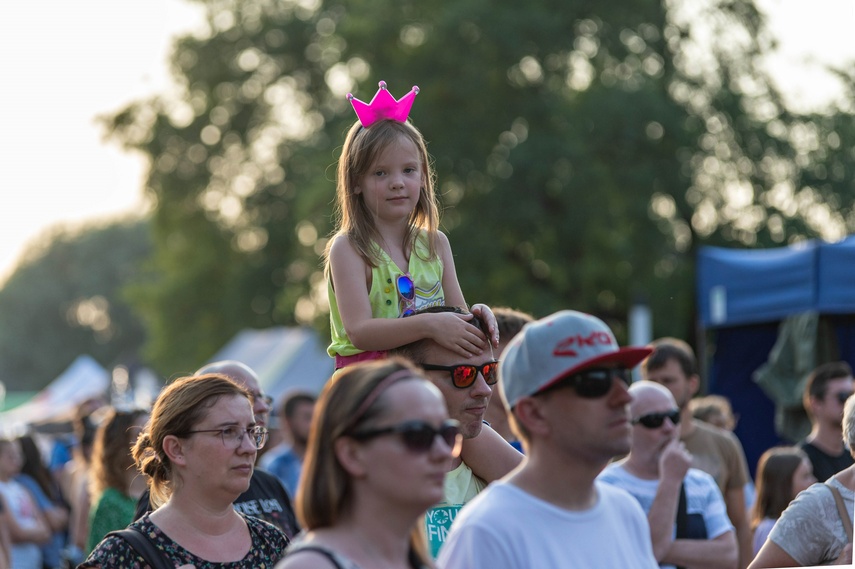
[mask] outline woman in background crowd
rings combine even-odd
[[[462,438],[457,423],[449,420],[444,398],[436,387],[405,360],[392,359],[353,364],[344,369],[327,384],[318,401],[306,456],[304,475],[296,500],[298,518],[307,533],[289,549],[288,556],[276,569],[401,567],[420,568],[429,566],[429,557],[425,550],[423,527],[418,521],[426,509],[442,499],[445,476],[453,456],[461,450]]]
[[[90,469],[90,494],[93,498],[89,522],[89,533],[86,550],[90,553],[109,531],[126,528],[133,520],[137,502],[146,486],[145,478],[136,470],[131,450],[148,417],[147,411],[139,410],[120,411],[111,408],[99,426],[96,432]]]
[[[271,566],[281,558],[288,543],[287,537],[274,525],[237,512],[232,505],[235,499],[249,487],[257,451],[266,441],[266,429],[257,425],[252,410],[252,396],[248,391],[224,375],[206,374],[179,379],[165,387],[154,404],[149,421],[133,448],[133,453],[138,469],[148,477],[151,499],[156,509],[129,526],[151,542],[170,566],[192,566],[205,568],[254,569]],[[81,567],[146,567],[145,559],[122,537],[111,536],[101,541]]]
[[[783,512],[756,556],[748,569],[826,565],[830,564],[847,565],[852,564],[852,521],[855,498],[855,464],[836,474],[823,483],[816,483],[800,493]],[[844,404],[843,425],[843,438],[850,451],[855,448],[855,397],[849,397]]]
[[[764,452],[759,459],[756,473],[757,483],[756,501],[751,511],[751,526],[753,533],[753,551],[755,556],[762,546],[780,515],[798,494],[817,481],[813,475],[811,462],[803,451],[795,447],[775,447]]]
[[[42,559],[41,546],[51,539],[50,528],[37,506],[34,498],[24,486],[14,479],[21,472],[22,458],[20,447],[17,441],[0,440],[0,496],[3,502],[4,520],[8,524],[11,541],[11,568],[16,569],[42,569]]]
[[[46,568],[54,569],[60,567],[62,550],[65,545],[69,518],[69,509],[61,494],[59,486],[44,460],[40,449],[31,435],[24,435],[18,439],[23,458],[21,473],[15,478],[30,491],[49,526],[52,534],[49,542],[42,547],[43,563]]]
[[[64,465],[60,471],[59,480],[63,495],[68,501],[70,509],[68,541],[65,554],[74,566],[85,557],[85,551],[88,535],[88,524],[90,507],[89,484],[89,470],[95,433],[98,425],[97,419],[100,409],[106,405],[101,398],[93,398],[85,401],[78,406],[72,423],[75,441],[72,447],[72,459]]]

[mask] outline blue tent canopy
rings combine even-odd
[[[790,316],[811,311],[823,316],[834,331],[835,347],[841,359],[855,365],[855,235],[839,242],[829,243],[815,240],[780,248],[743,250],[708,247],[699,248],[697,262],[697,286],[699,318],[704,329],[713,331],[715,348],[709,363],[709,392],[727,396],[740,419],[735,432],[742,442],[752,473],[761,453],[773,445],[791,442],[780,439],[774,428],[776,405],[753,380],[753,373],[766,362],[778,336],[780,323]]]
[[[698,299],[701,323],[706,328],[730,327],[747,324],[776,322],[792,314],[811,310],[827,314],[855,314],[855,235],[837,243],[812,241],[774,249],[742,250],[703,246],[698,253]]]

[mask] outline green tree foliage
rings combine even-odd
[[[56,229],[43,235],[29,247],[19,267],[0,290],[0,358],[0,378],[9,390],[36,390],[43,387],[61,373],[78,355],[89,354],[106,367],[121,364],[130,365],[138,362],[138,354],[144,342],[143,326],[123,297],[121,289],[139,276],[141,264],[152,252],[147,221],[128,221],[105,226],[72,230]]]
[[[134,294],[151,328],[150,355],[163,370],[183,369],[214,351],[240,327],[307,322],[326,325],[325,287],[319,259],[331,227],[335,160],[352,114],[344,96],[350,90],[366,101],[383,78],[398,97],[416,83],[422,87],[411,116],[428,140],[437,170],[446,230],[450,236],[467,300],[514,306],[542,315],[567,306],[607,316],[619,331],[634,292],[644,293],[652,303],[658,332],[683,335],[693,327],[693,251],[701,244],[775,245],[807,237],[843,235],[852,224],[852,115],[839,110],[822,116],[799,116],[789,112],[758,63],[773,44],[751,0],[564,2],[548,0],[497,5],[481,0],[442,2],[427,0],[207,0],[209,33],[182,39],[176,45],[172,66],[184,93],[177,100],[160,97],[138,102],[111,117],[108,127],[121,142],[152,157],[146,190],[156,205],[154,220],[155,258],[151,279]]]

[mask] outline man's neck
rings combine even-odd
[[[829,425],[822,423],[816,423],[806,440],[814,446],[827,454],[834,456],[840,455],[844,451],[844,447],[842,439],[841,428],[834,429]]]
[[[696,428],[691,410],[690,410],[687,405],[681,409],[680,424],[680,439],[684,439],[694,433]]]
[[[463,461],[462,457],[458,455],[452,459],[450,463],[450,467],[447,472],[450,472],[454,470],[458,467],[463,463]]]
[[[659,469],[658,458],[654,457],[650,460],[642,460],[636,455],[630,454],[621,466],[629,473],[638,478],[645,480],[655,480],[659,478]]]
[[[531,450],[524,465],[509,477],[508,481],[528,493],[558,507],[573,511],[585,511],[595,506],[597,502],[597,492],[593,481],[607,464],[593,465],[576,460],[568,462],[562,460],[560,464],[556,463],[555,457],[540,457]]]
[[[305,442],[293,442],[291,449],[294,455],[296,455],[302,462],[304,459],[307,447]]]

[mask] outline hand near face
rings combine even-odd
[[[686,473],[692,462],[692,456],[686,449],[684,444],[680,441],[675,439],[669,442],[664,448],[660,456],[659,465],[660,477],[664,479],[666,477],[672,480],[681,480],[685,477]]]

